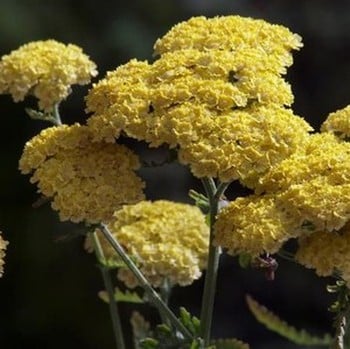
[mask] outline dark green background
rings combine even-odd
[[[350,103],[349,87],[350,83],[350,1],[308,0],[301,1],[291,0],[254,1],[244,0],[184,0],[76,1],[0,0],[0,55],[5,54],[29,41],[52,38],[65,43],[71,42],[81,46],[98,65],[101,79],[107,70],[112,70],[132,58],[151,59],[153,42],[173,25],[192,16],[203,15],[209,16],[237,14],[259,18],[284,25],[303,36],[305,47],[295,54],[295,63],[287,74],[295,93],[294,110],[317,128],[327,114]],[[1,191],[0,228],[10,243],[7,254],[5,275],[0,281],[0,349],[54,349],[63,348],[106,349],[114,348],[107,307],[95,295],[102,287],[102,281],[93,256],[87,255],[82,248],[82,237],[66,240],[66,233],[79,232],[80,227],[59,223],[57,216],[47,205],[37,209],[30,207],[37,197],[35,186],[30,185],[28,176],[21,176],[17,169],[17,163],[25,142],[47,125],[41,122],[30,120],[23,111],[32,101],[14,104],[9,96],[0,96],[1,130],[0,147],[1,171]],[[274,282],[267,281],[261,273],[239,269],[234,258],[224,257],[220,271],[213,329],[215,337],[235,336],[250,343],[254,349],[299,348],[259,326],[248,311],[244,303],[244,294],[249,293],[298,327],[305,327],[317,335],[331,329],[331,316],[326,310],[332,298],[325,291],[326,280],[316,278],[312,272],[282,261]],[[175,165],[170,165],[160,169],[143,170],[142,174],[148,183],[147,191],[148,197],[186,201],[188,188],[199,187],[187,170]],[[202,280],[190,287],[175,289],[172,298],[174,309],[181,304],[198,315]],[[62,106],[63,119],[68,123],[85,119],[83,99],[87,89],[79,86]],[[130,306],[122,305],[123,326],[129,332],[128,317],[131,311]],[[155,310],[142,306],[145,315],[156,320]]]

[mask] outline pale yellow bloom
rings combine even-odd
[[[38,98],[39,108],[45,110],[51,110],[53,106],[66,98],[70,93],[72,85],[76,84],[83,85],[89,83],[92,77],[97,75],[96,66],[82,50],[78,46],[70,44],[65,45],[54,40],[32,42],[24,45],[7,55],[3,56],[0,62],[0,93],[7,93],[11,94],[15,102],[23,100],[28,95],[33,95]]]
[[[338,137],[342,139],[350,139],[350,105],[346,107],[335,112],[329,114],[327,118],[321,127],[321,131],[325,132],[329,132],[334,134]]]
[[[27,143],[19,163],[19,167],[23,174],[34,172],[31,179],[31,183],[37,183],[40,193],[53,199],[52,207],[59,212],[61,220],[71,220],[75,222],[83,221],[92,222],[108,221],[116,209],[125,203],[136,203],[144,198],[142,191],[144,184],[134,171],[140,166],[137,156],[125,146],[100,142],[96,143],[91,141],[91,134],[87,127],[76,124],[72,126],[63,125],[46,129]]]
[[[8,243],[8,241],[4,240],[1,235],[1,231],[0,234],[0,277],[2,277],[4,271],[4,267],[5,261],[4,262],[5,253]]]
[[[251,196],[238,198],[225,207],[219,212],[215,226],[215,236],[214,243],[228,250],[228,253],[233,255],[243,253],[255,256],[265,253],[273,253],[277,252],[285,241],[298,235],[295,222],[291,217],[277,207],[273,196]]]
[[[126,205],[121,209],[115,212],[114,217],[109,224],[109,228],[115,237],[135,260],[144,274],[155,287],[161,286],[166,279],[172,284],[178,284],[182,286],[188,285],[201,276],[202,271],[206,266],[209,237],[209,229],[205,221],[205,217],[197,207],[185,204],[161,200],[152,202],[143,201],[134,205]],[[137,282],[127,269],[121,268],[117,276],[130,287],[135,287]],[[107,260],[115,253],[102,238],[101,240]]]
[[[350,285],[350,227],[348,223],[345,227],[338,232],[316,232],[299,239],[299,247],[296,256],[296,260],[307,268],[315,269],[316,273],[321,276],[330,276],[336,271],[340,272],[349,287]]]

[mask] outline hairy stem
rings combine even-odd
[[[153,288],[145,277],[136,265],[123,249],[123,248],[110,232],[107,226],[102,224],[100,229],[110,244],[137,279],[140,285],[144,290],[149,299],[162,315],[162,317],[168,318],[174,327],[183,335],[185,339],[189,340],[193,339],[191,334],[187,328],[183,325],[158,294]]]

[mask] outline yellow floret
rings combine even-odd
[[[31,179],[31,183],[37,183],[40,193],[53,199],[52,207],[59,212],[61,220],[71,220],[75,222],[84,221],[94,223],[110,219],[114,211],[123,204],[137,202],[143,199],[142,189],[144,185],[140,178],[135,174],[135,170],[139,168],[139,161],[136,155],[123,145],[91,142],[91,133],[87,127],[76,124],[72,126],[65,125],[46,129],[26,144],[19,166],[22,173],[34,172]]]
[[[215,236],[214,243],[228,250],[228,253],[235,254],[245,253],[253,256],[257,256],[264,253],[274,253],[278,251],[284,242],[298,234],[294,220],[276,206],[274,196],[263,196],[261,197],[252,195],[247,197],[237,199],[222,209],[218,215],[215,225]]]
[[[277,200],[278,206],[282,208],[293,216],[299,223],[301,227],[305,224],[311,226],[313,230],[322,231],[329,231],[338,230],[346,224],[350,217],[350,183],[339,185],[334,185],[329,183],[326,177],[318,177],[308,181],[298,184],[291,185],[289,189],[277,195]]]
[[[260,178],[255,187],[258,194],[262,192],[274,192],[287,190],[292,185],[306,182],[318,177],[327,177],[329,183],[333,185],[350,183],[350,144],[342,142],[333,135],[329,133],[323,133],[310,136],[305,144],[301,147],[292,155],[281,162],[267,173],[264,177]]]
[[[345,227],[338,232],[316,232],[308,236],[299,239],[299,247],[296,256],[296,260],[305,267],[315,269],[316,273],[321,276],[331,276],[335,271],[340,272],[348,287],[350,286],[350,227],[348,223]]]
[[[290,51],[294,49],[299,49],[302,45],[300,36],[291,32],[286,28],[280,25],[273,25],[263,20],[260,20],[238,16],[224,16],[211,18],[199,17],[194,17],[184,22],[177,24],[166,34],[155,42],[155,52],[161,55],[166,52],[187,49],[197,49],[203,51],[216,49],[217,50],[237,51],[252,47],[257,47],[266,54],[272,56],[280,60],[281,65],[288,66],[292,64],[292,59]]]
[[[209,237],[209,229],[205,221],[205,217],[197,207],[185,204],[161,200],[152,202],[144,201],[134,205],[127,205],[115,213],[113,220],[109,224],[109,228],[115,237],[124,247],[130,255],[134,257],[141,270],[155,288],[161,286],[166,279],[172,284],[188,285],[201,276],[202,271],[206,266]],[[135,287],[137,282],[130,272],[122,268],[117,275],[130,287]],[[101,238],[106,257],[110,258],[114,255],[113,251],[103,239]]]
[[[247,109],[232,111],[228,114],[220,114],[210,123],[203,124],[199,130],[198,126],[196,136],[180,144],[179,158],[182,163],[190,165],[192,171],[196,177],[217,177],[224,181],[238,179],[248,186],[254,186],[259,177],[272,167],[297,150],[305,141],[311,128],[304,120],[294,115],[290,110],[274,105],[263,106],[256,104]],[[178,124],[184,123],[186,125],[190,124],[191,110],[177,111]],[[180,128],[173,121],[172,125],[175,131]],[[191,128],[182,126],[183,130],[190,132]],[[206,111],[202,108],[204,116]]]
[[[10,93],[15,101],[21,101],[28,95],[33,95],[38,98],[39,108],[45,110],[51,110],[54,105],[62,101],[70,94],[72,85],[77,84],[83,85],[89,83],[92,77],[97,75],[96,66],[83,52],[81,48],[71,44],[65,45],[54,40],[32,42],[24,45],[7,55],[3,56],[0,62],[0,93]]]
[[[332,133],[338,137],[342,139],[348,140],[350,137],[350,105],[333,113],[330,113],[324,123],[322,124],[321,129],[322,132],[328,132]]]

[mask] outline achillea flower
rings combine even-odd
[[[350,284],[350,227],[348,223],[345,227],[338,232],[316,232],[299,239],[299,247],[296,256],[296,260],[305,267],[315,269],[318,276],[331,276],[336,271],[341,273],[342,277],[346,282],[349,288]]]
[[[255,187],[257,193],[270,192],[285,191],[292,185],[304,183],[319,177],[326,177],[329,184],[337,185],[350,183],[350,144],[341,141],[332,134],[329,133],[313,134],[307,140],[296,152],[271,169],[264,177],[260,178]]]
[[[160,200],[152,202],[143,201],[133,205],[126,205],[121,209],[115,212],[114,217],[109,224],[109,228],[118,240],[139,265],[141,270],[144,274],[155,287],[161,286],[166,279],[172,284],[188,285],[201,276],[201,272],[206,266],[209,237],[209,229],[205,221],[205,217],[197,207],[186,204]],[[117,275],[130,287],[134,287],[138,284],[128,270],[122,268]],[[114,253],[101,238],[106,257],[111,258]]]
[[[152,118],[151,105],[149,96],[149,89],[147,83],[147,77],[150,69],[148,63],[135,60],[131,60],[126,64],[119,67],[114,72],[108,72],[105,78],[93,85],[86,98],[87,112],[94,113],[93,117],[89,118],[88,124],[95,141],[104,140],[114,143],[114,139],[119,137],[121,131],[125,131],[128,136],[141,140],[148,139],[148,130],[147,121]]]
[[[252,196],[237,199],[222,209],[218,215],[215,225],[215,236],[214,243],[228,250],[228,254],[238,254],[245,253],[253,256],[257,256],[264,253],[273,253],[277,252],[285,241],[298,235],[298,231],[295,229],[296,225],[293,219],[277,207],[273,196]]]
[[[226,16],[222,17],[207,18],[203,17],[194,17],[187,21],[180,23],[175,26],[165,35],[155,43],[155,52],[161,55],[166,52],[187,49],[196,49],[201,51],[214,50],[212,49],[229,51],[242,50],[253,47],[259,47],[262,52],[267,55],[273,56],[279,60],[281,66],[288,66],[292,64],[292,58],[289,52],[294,49],[299,49],[302,45],[300,36],[291,32],[286,28],[280,25],[273,25],[263,20],[260,20],[238,16]]]
[[[3,56],[0,62],[0,93],[7,93],[11,94],[15,102],[21,101],[28,95],[33,95],[38,98],[39,109],[50,111],[54,105],[65,99],[70,93],[72,85],[77,84],[83,85],[89,83],[92,77],[97,75],[96,66],[82,51],[79,47],[71,44],[65,45],[54,40],[32,42],[24,45],[7,55]]]
[[[322,132],[328,132],[332,133],[338,137],[342,139],[350,140],[350,105],[333,113],[330,113],[324,123],[322,124],[321,129]]]
[[[2,277],[4,269],[3,267],[5,263],[4,261],[5,253],[6,247],[7,249],[8,242],[2,238],[1,233],[0,231],[0,277]]]
[[[303,120],[293,115],[291,111],[282,107],[292,104],[293,97],[290,87],[281,77],[290,63],[290,51],[301,46],[299,38],[283,27],[271,25],[263,21],[231,16],[209,19],[199,17],[178,25],[156,43],[156,51],[162,55],[153,63],[131,61],[111,72],[91,89],[87,97],[87,111],[94,114],[87,121],[95,140],[113,141],[123,131],[127,136],[145,141],[155,148],[166,143],[169,147],[179,149],[179,161],[189,166],[196,177],[208,176],[217,177],[224,181],[239,179],[247,185],[253,185],[257,177],[292,153],[312,128]],[[178,40],[176,36],[183,33],[183,37]]]
[[[277,195],[277,205],[292,215],[299,222],[300,228],[306,224],[311,229],[318,231],[329,231],[338,230],[346,224],[350,217],[350,183],[339,185],[330,184],[325,177],[318,177],[308,181],[298,184],[291,185],[289,189]]]
[[[246,185],[250,187],[254,186],[260,176],[294,152],[306,141],[310,127],[304,120],[296,116],[288,109],[274,105],[263,106],[256,104],[242,110],[232,111],[227,114],[217,115],[211,124],[203,123],[200,130],[197,125],[197,132],[196,136],[184,143],[180,143],[179,158],[181,163],[188,164],[196,177],[218,177],[222,181],[229,181],[237,178]],[[189,123],[196,118],[191,116],[191,109],[177,110],[177,123],[173,122],[171,124],[175,132],[190,132]],[[203,115],[207,113],[203,107]],[[195,122],[200,123],[199,119]]]
[[[123,204],[137,202],[143,199],[142,191],[144,184],[134,171],[139,168],[139,162],[137,157],[132,151],[121,145],[102,143],[104,142],[95,143],[91,142],[91,134],[87,127],[76,124],[72,126],[65,125],[46,129],[27,143],[19,163],[20,170],[25,174],[33,172],[31,183],[37,183],[40,193],[53,199],[52,207],[59,212],[61,220],[71,220],[75,222],[84,221],[94,223],[110,219],[114,211]]]

